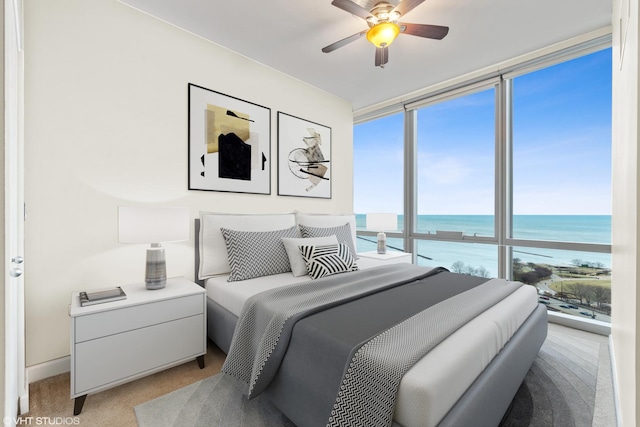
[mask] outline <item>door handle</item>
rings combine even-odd
[[[17,256],[13,258],[12,257],[12,262],[16,264],[20,264],[24,262],[24,258],[21,256]]]
[[[15,278],[20,277],[23,273],[23,271],[21,269],[17,268],[12,268],[14,269],[10,270],[10,276]]]

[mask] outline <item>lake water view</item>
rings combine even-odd
[[[514,238],[523,239],[586,243],[611,244],[611,215],[514,215]],[[497,249],[495,245],[432,241],[418,241],[417,247],[418,264],[450,268],[455,263],[461,261],[467,266],[486,269],[491,277],[497,276]],[[466,235],[487,236],[494,236],[494,217],[490,215],[419,215],[417,228],[419,232],[460,231]],[[515,247],[513,256],[525,263],[541,263],[559,266],[570,266],[577,259],[607,268],[611,268],[611,255],[607,253],[600,253],[569,251],[552,249],[526,248]],[[358,239],[358,251],[367,251],[376,250],[375,237],[364,237],[371,240]],[[388,246],[403,249],[402,239],[387,238]],[[366,216],[359,213],[356,217],[358,229],[364,230],[366,226]],[[398,216],[398,230],[403,228],[403,216]]]

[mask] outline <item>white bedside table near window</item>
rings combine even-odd
[[[168,278],[165,289],[147,290],[144,283],[120,286],[127,295],[126,299],[87,306],[80,306],[79,292],[73,293],[69,310],[71,333],[71,398],[75,399],[74,416],[80,413],[87,395],[101,391],[195,359],[200,367],[204,369],[204,356],[206,352],[206,297],[204,288],[183,277]]]
[[[412,263],[412,254],[404,252],[388,251],[384,254],[380,254],[375,251],[371,251],[367,252],[361,252],[357,254],[360,259],[368,259],[375,260],[377,265],[384,264],[411,263]]]

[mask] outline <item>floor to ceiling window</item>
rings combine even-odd
[[[497,276],[497,253],[495,245],[467,244],[446,241],[442,239],[472,239],[480,236],[494,240],[495,232],[495,126],[496,106],[494,85],[459,95],[441,102],[430,103],[416,110],[416,166],[415,175],[417,216],[414,228],[416,235],[414,251],[419,255],[418,264],[446,266],[457,271],[475,272],[479,275]]]
[[[358,234],[357,249],[359,253],[376,249],[376,233],[383,230],[370,230],[366,232],[366,213],[395,213],[398,217],[397,231],[401,232],[403,228],[404,182],[404,117],[402,113],[398,113],[354,127],[354,166],[354,208],[356,213],[357,227],[362,231]],[[391,233],[386,241],[390,250],[404,250],[404,239]]]
[[[607,49],[512,78],[512,177],[513,219],[512,236],[521,246],[513,248],[513,277],[535,283],[545,296],[550,310],[610,321],[611,283],[611,253],[603,252],[611,242],[611,50]],[[537,242],[555,242],[556,248],[541,247]],[[541,280],[531,273],[537,270],[545,272]]]
[[[456,231],[462,231],[466,234],[494,235],[494,228],[495,124],[495,90],[491,88],[420,108],[417,112],[417,180],[416,178],[418,219],[416,226],[418,232],[434,232],[442,227],[452,227]],[[481,221],[468,222],[468,215],[483,216]]]
[[[611,48],[604,49],[579,56],[574,55],[526,72],[515,69],[486,82],[444,93],[404,106],[405,111],[358,124],[354,128],[354,209],[359,214],[361,235],[371,241],[369,246],[359,246],[359,250],[375,250],[375,235],[365,231],[364,215],[368,212],[395,212],[399,214],[399,232],[390,244],[413,253],[417,264],[446,267],[453,271],[487,277],[507,277],[537,287],[541,302],[550,310],[603,321],[610,320],[611,229]]]

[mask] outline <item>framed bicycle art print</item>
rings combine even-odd
[[[332,128],[278,111],[278,195],[331,199],[331,129]]]

